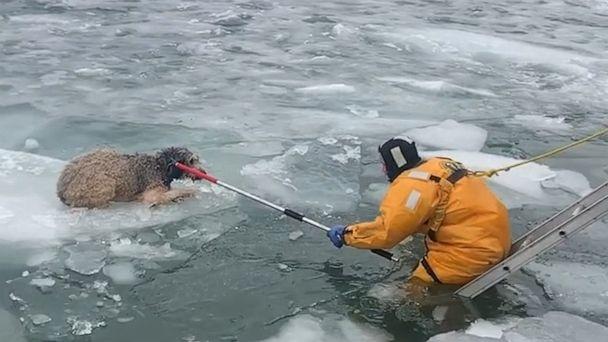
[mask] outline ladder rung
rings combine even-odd
[[[543,222],[535,228],[529,231],[516,240],[511,247],[510,254],[513,254],[529,241],[534,240],[538,237],[544,235],[569,218],[573,216],[577,210],[580,211],[585,207],[595,202],[602,197],[605,196],[608,191],[608,182],[606,182],[587,195],[578,200],[569,206]]]
[[[587,227],[604,216],[608,214],[608,181],[589,194],[547,220],[523,236],[514,243],[510,255],[500,263],[456,291],[458,295],[469,298],[473,298],[492,286],[496,284],[534,259],[540,254],[556,245],[577,232]]]

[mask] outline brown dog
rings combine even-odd
[[[78,157],[69,162],[60,175],[57,185],[57,195],[63,203],[72,207],[100,208],[106,207],[112,202],[119,202],[140,201],[152,205],[157,205],[166,203],[190,196],[195,193],[195,189],[171,189],[171,182],[176,179],[180,179],[188,176],[174,166],[175,161],[190,166],[198,167],[199,159],[195,154],[185,148],[169,147],[153,155],[145,154],[122,154],[117,151],[109,149],[100,149]]]

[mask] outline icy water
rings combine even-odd
[[[467,330],[487,342],[509,329],[502,339],[549,337],[555,341],[596,340],[608,322],[607,225],[600,223],[469,304],[449,296],[453,288],[435,287],[422,292],[398,289],[423,252],[420,236],[394,249],[403,261],[397,266],[364,251],[333,248],[323,234],[220,189],[201,184],[198,198],[153,210],[137,205],[119,205],[103,211],[67,211],[54,196],[55,181],[64,161],[97,146],[112,146],[128,152],[151,152],[170,145],[184,145],[200,154],[207,169],[227,182],[252,191],[328,224],[372,219],[385,185],[375,148],[383,140],[404,132],[416,138],[426,155],[449,155],[478,170],[505,165],[596,131],[605,124],[608,101],[608,2],[603,0],[535,1],[345,1],[1,0],[0,11],[0,341],[424,341],[442,332]],[[490,183],[510,208],[515,236],[607,179],[608,172],[605,137],[556,158],[504,174]],[[434,341],[469,341],[470,334],[458,332],[433,337]]]

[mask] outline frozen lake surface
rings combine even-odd
[[[201,183],[199,195],[180,204],[151,209],[138,204],[115,205],[106,210],[67,210],[53,195],[58,174],[67,160],[97,146],[112,146],[128,152],[151,152],[170,145],[184,145],[200,154],[207,169],[224,180],[331,224],[372,218],[386,185],[378,163],[377,144],[395,135],[408,134],[416,138],[425,156],[441,155],[456,158],[474,170],[499,167],[590,134],[607,123],[608,93],[608,2],[603,0],[525,1],[346,1],[4,0],[0,2],[0,341],[83,341],[415,341],[589,341],[608,334],[608,226],[603,221],[534,262],[518,274],[467,305],[448,296],[453,288],[435,287],[424,293],[399,288],[423,251],[420,236],[394,249],[404,262],[397,268],[368,253],[349,249],[335,250],[323,234],[221,189]],[[608,178],[607,141],[605,137],[550,160],[525,166],[489,181],[509,208],[516,236]]]

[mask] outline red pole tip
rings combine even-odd
[[[217,183],[218,180],[214,177],[206,173],[207,172],[194,167],[190,167],[178,162],[175,163],[175,164],[177,168],[193,176],[197,179],[204,179],[208,181],[213,183]]]

